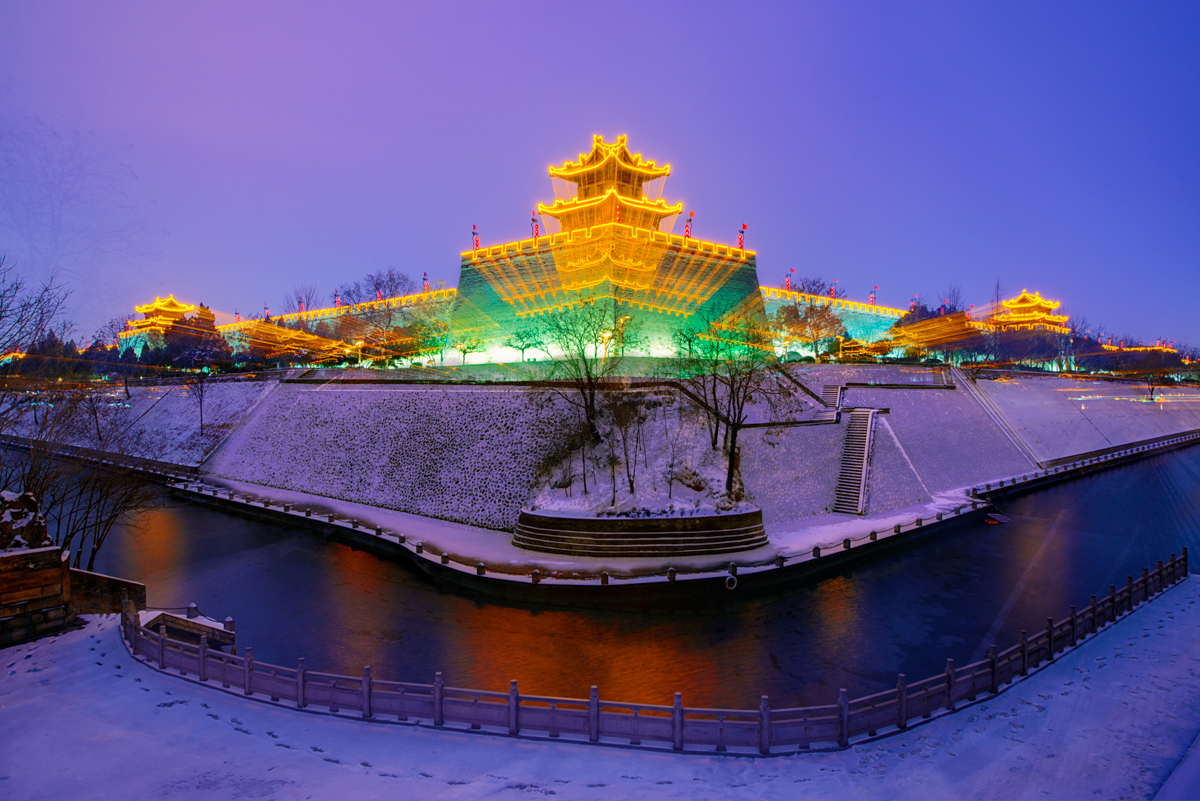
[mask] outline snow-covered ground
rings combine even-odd
[[[1200,579],[1194,576],[1007,691],[899,734],[839,750],[760,758],[685,755],[563,742],[536,741],[296,711],[165,675],[131,659],[119,638],[116,617],[89,618],[86,628],[0,651],[0,724],[7,735],[0,753],[0,794],[12,801],[52,798],[468,798],[554,795],[561,798],[1087,798],[1151,798],[1180,762],[1200,729]],[[1200,786],[1184,785],[1175,797],[1198,797]]]
[[[1132,382],[1102,381],[1055,376],[1024,376],[978,381],[977,386],[1036,457],[1044,462],[1200,429],[1200,389],[1186,387],[1157,387],[1152,403],[1147,385]]]

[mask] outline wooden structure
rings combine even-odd
[[[668,706],[601,699],[595,685],[587,698],[564,698],[521,694],[514,680],[506,693],[448,686],[439,671],[431,685],[376,679],[368,665],[359,677],[308,671],[302,657],[294,668],[256,662],[249,647],[241,657],[211,649],[205,637],[197,645],[168,637],[165,625],[156,632],[139,625],[131,610],[122,615],[122,635],[133,656],[151,665],[251,696],[257,695],[301,709],[317,705],[335,713],[358,713],[363,719],[391,717],[395,720],[482,730],[500,734],[570,739],[574,741],[689,751],[758,753],[768,755],[826,743],[846,747],[855,739],[907,728],[911,722],[954,711],[959,705],[1001,692],[1005,686],[1080,642],[1189,575],[1186,547],[1180,560],[1172,557],[1119,588],[1110,585],[1107,596],[1092,596],[1089,604],[1057,622],[1047,617],[1045,627],[1033,633],[1022,631],[1017,643],[1000,652],[993,645],[986,659],[959,667],[950,659],[943,673],[910,683],[902,673],[893,689],[852,700],[844,688],[830,704],[808,707],[772,709],[768,697],[762,695],[758,709],[685,708],[678,691]]]

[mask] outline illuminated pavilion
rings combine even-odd
[[[174,326],[203,312],[197,306],[179,302],[170,295],[165,299],[157,297],[152,303],[134,307],[136,312],[143,315],[143,320],[127,320],[127,330],[118,335],[117,347],[122,351],[131,347],[139,357],[145,347],[157,348],[164,346],[164,337]],[[206,313],[211,314],[206,308],[202,310]]]
[[[590,303],[611,303],[617,317],[636,319],[642,340],[636,351],[656,354],[670,352],[672,334],[682,325],[702,327],[710,323],[767,327],[763,298],[759,290],[754,252],[735,246],[717,244],[671,233],[671,225],[683,210],[682,202],[671,205],[662,200],[662,186],[671,169],[630,152],[624,135],[609,144],[596,135],[590,152],[549,171],[557,199],[550,205],[538,203],[537,212],[548,231],[525,240],[476,248],[462,253],[457,297],[450,324],[449,343],[476,339],[484,350],[481,361],[516,354],[504,344],[515,331],[536,325],[539,316]]]
[[[1001,302],[1002,309],[991,316],[987,323],[999,331],[1032,330],[1046,330],[1058,333],[1066,333],[1068,316],[1053,314],[1061,305],[1061,301],[1052,301],[1041,298],[1038,292],[1030,293],[1025,288],[1018,297]]]

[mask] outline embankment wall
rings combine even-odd
[[[539,467],[558,435],[562,417],[552,405],[519,388],[285,384],[278,387],[215,452],[204,468],[219,477],[309,493],[495,529],[511,529],[533,490]]]
[[[1200,429],[1200,388],[1155,388],[1153,403],[1146,384],[1113,380],[1098,380],[1053,376],[1008,376],[983,374],[975,383],[984,401],[995,410],[1042,464],[1052,464],[1086,454]]]
[[[159,442],[156,458],[184,465],[203,462],[203,470],[218,477],[374,505],[420,515],[509,531],[534,490],[540,465],[558,440],[563,413],[521,387],[345,384],[336,381],[323,384],[227,383],[214,386],[206,406],[206,434],[199,438],[197,408],[184,387],[136,389],[130,411],[147,440]],[[1033,458],[1045,463],[1200,428],[1200,390],[1159,389],[1161,401],[1149,404],[1146,387],[1122,382],[1031,376],[969,379],[956,373],[957,386],[947,389],[943,371],[899,366],[811,366],[799,373],[816,394],[824,384],[856,384],[845,389],[844,405],[886,408],[875,428],[866,512],[872,514],[928,501],[933,493],[990,482],[1034,468]],[[766,526],[828,513],[832,507],[846,430],[844,422],[779,430],[747,429],[742,434],[741,470],[750,499],[761,507]]]
[[[214,381],[206,389],[204,405],[204,433],[200,433],[200,407],[191,396],[189,388],[181,385],[131,388],[132,397],[126,400],[122,390],[115,391],[114,401],[123,401],[130,406],[122,412],[133,422],[130,433],[136,441],[130,444],[148,458],[188,466],[196,466],[237,426],[254,403],[277,385],[277,381]]]

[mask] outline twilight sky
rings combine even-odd
[[[997,278],[1007,296],[1027,286],[1116,333],[1200,343],[1200,5],[1188,3],[602,3],[327,3],[26,3],[0,2],[0,115],[9,153],[1,153],[0,252],[32,272],[54,263],[74,288],[80,335],[158,294],[205,302],[219,312],[277,310],[290,287],[311,282],[322,291],[387,265],[456,285],[459,256],[475,223],[487,244],[527,237],[532,206],[553,197],[546,168],[589,149],[592,133],[627,134],[633,150],[674,168],[664,194],[696,212],[696,236],[730,243],[745,222],[763,284],[779,284],[788,270],[834,278],[859,300],[879,284],[879,303],[904,307],[916,292],[934,300],[949,282],[963,286],[968,302],[985,303]],[[63,198],[71,225],[46,225],[47,197]],[[72,174],[45,164],[83,166]]]

